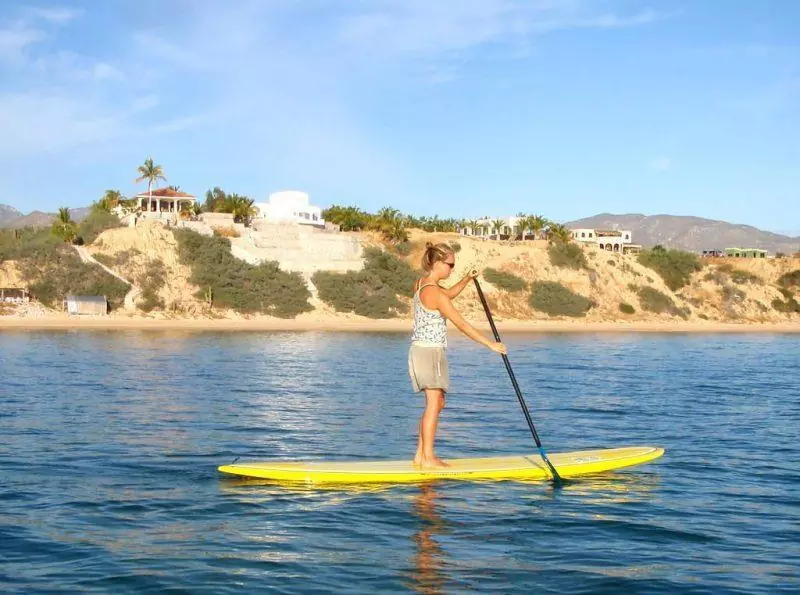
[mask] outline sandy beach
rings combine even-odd
[[[0,330],[130,330],[218,332],[296,331],[345,332],[386,332],[411,333],[411,320],[405,319],[373,320],[356,317],[322,317],[313,315],[302,315],[294,319],[284,319],[265,317],[212,319],[194,318],[178,318],[174,319],[118,316],[96,317],[72,317],[64,315],[55,315],[40,317],[24,317],[6,316],[0,317]],[[537,321],[506,320],[495,318],[499,333],[579,333],[583,332],[692,333],[800,333],[800,322],[756,323],[727,323],[710,321],[692,322],[670,320],[656,321],[611,321],[607,322],[562,320]],[[490,329],[487,321],[470,320],[474,326],[488,333]],[[458,330],[451,326],[450,332],[458,334]]]

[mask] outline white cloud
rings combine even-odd
[[[93,66],[92,72],[95,79],[100,80],[122,80],[125,78],[122,72],[116,68],[105,62],[98,62]]]
[[[649,168],[657,172],[665,172],[671,170],[673,165],[673,162],[671,158],[666,156],[662,156],[652,159],[649,164]]]
[[[80,13],[80,11],[63,7],[59,8],[45,8],[38,7],[34,8],[29,8],[28,13],[33,17],[55,24],[65,24],[77,17]]]
[[[581,28],[612,29],[645,25],[669,18],[674,15],[647,10],[628,16],[609,13],[595,14],[589,2],[576,0],[437,0],[379,0],[364,4],[365,11],[342,18],[338,33],[339,39],[347,44],[373,52],[381,52],[382,58],[409,56],[445,57],[482,45],[513,46],[526,44],[532,36],[559,30]]]
[[[22,59],[25,49],[34,44],[43,40],[45,36],[42,31],[30,27],[23,22],[19,21],[5,28],[0,29],[0,60],[8,62],[16,62]]]
[[[61,47],[57,51],[41,52],[30,65],[32,85],[0,97],[0,137],[7,139],[0,151],[30,154],[68,151],[81,146],[101,154],[108,143],[172,134],[203,126],[205,131],[223,131],[232,149],[254,164],[265,163],[299,183],[319,183],[331,188],[352,189],[354,179],[360,180],[365,197],[377,186],[401,188],[406,175],[402,159],[371,135],[360,114],[351,108],[350,96],[363,78],[396,77],[408,70],[414,83],[439,84],[458,79],[476,47],[501,48],[504,57],[518,56],[538,35],[568,28],[615,28],[644,25],[666,17],[651,10],[630,15],[598,14],[587,0],[373,0],[361,3],[331,3],[336,12],[318,11],[312,19],[303,5],[288,1],[239,0],[235,11],[222,4],[187,2],[178,14],[150,21],[146,28],[114,31],[121,38],[122,54],[81,56]],[[41,21],[67,26],[78,14],[37,8],[34,12]],[[25,28],[27,34],[8,44],[15,56],[43,37],[43,33]],[[120,95],[120,80],[128,87]]]

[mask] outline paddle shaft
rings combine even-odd
[[[543,459],[548,466],[556,483],[561,483],[561,478],[547,456],[542,445],[531,417],[530,413],[510,364],[509,357],[505,354],[501,354],[515,392],[522,409],[531,433]],[[501,339],[484,295],[477,278],[473,278],[474,283],[491,328],[496,341],[501,343]]]

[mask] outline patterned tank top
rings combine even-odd
[[[414,323],[412,337],[412,342],[429,345],[447,347],[447,329],[445,317],[437,310],[431,310],[424,306],[421,300],[420,295],[421,290],[428,286],[436,286],[432,283],[421,284],[414,295],[413,300]]]

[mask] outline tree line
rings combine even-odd
[[[388,241],[400,243],[408,240],[407,230],[412,228],[421,229],[427,232],[461,232],[468,230],[471,235],[479,235],[497,239],[521,240],[530,239],[547,239],[568,242],[571,238],[571,232],[566,226],[551,221],[540,215],[528,215],[518,212],[516,225],[510,226],[502,219],[483,219],[441,218],[437,215],[430,217],[405,214],[392,207],[385,207],[373,214],[354,206],[333,205],[322,212],[323,218],[327,221],[339,225],[342,231],[358,231],[369,230],[381,232]]]

